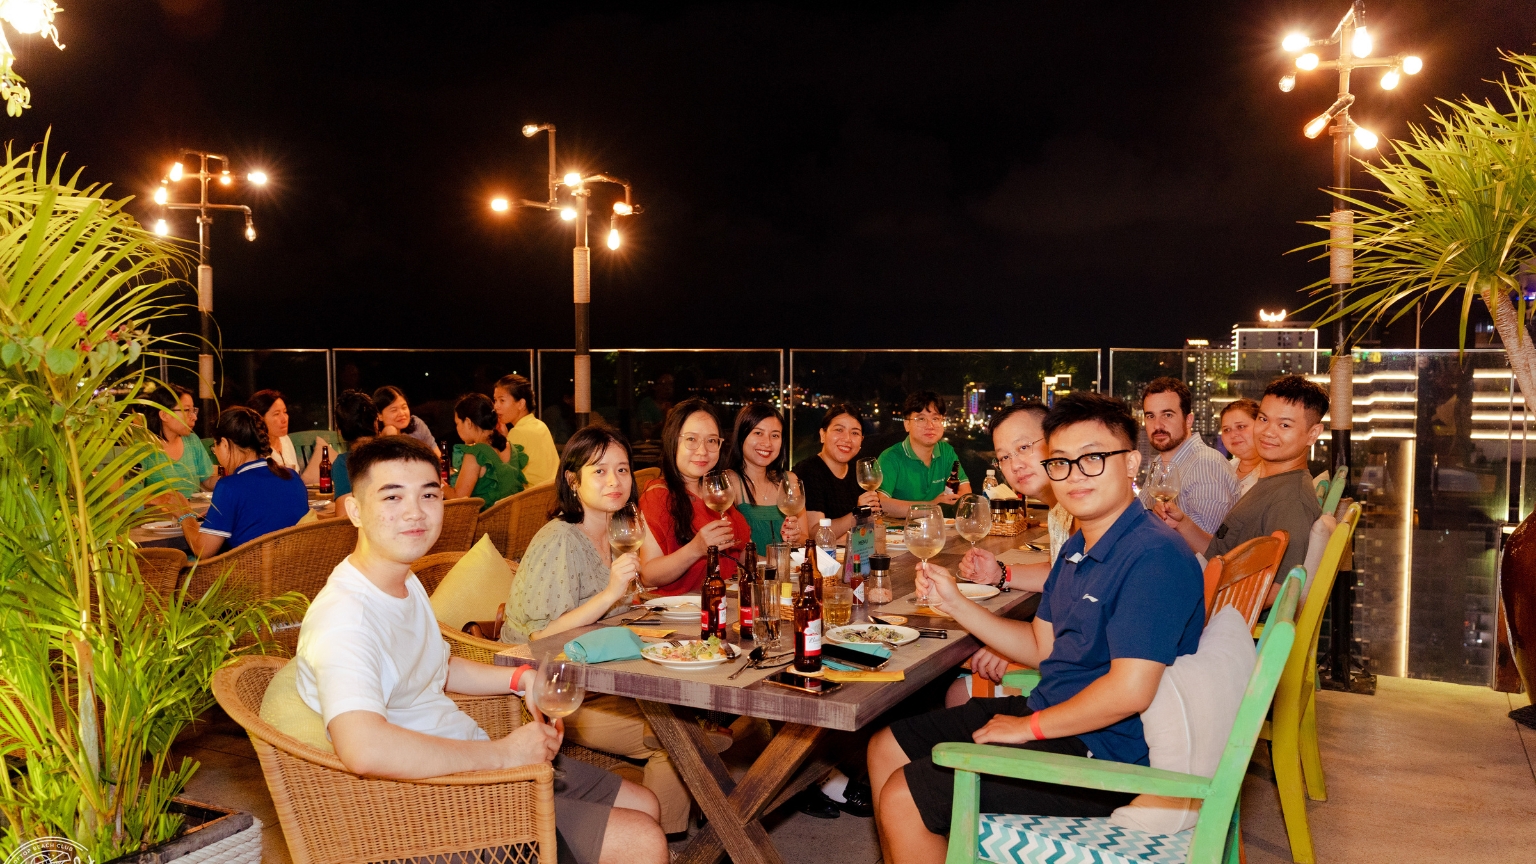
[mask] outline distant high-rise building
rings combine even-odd
[[[1284,309],[1274,314],[1261,309],[1259,321],[1234,324],[1232,332],[1232,349],[1235,353],[1234,374],[1243,377],[1276,377],[1289,373],[1312,374],[1317,373],[1317,332],[1309,322],[1286,322]]]

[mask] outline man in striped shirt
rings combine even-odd
[[[1179,474],[1178,507],[1206,533],[1214,533],[1239,496],[1236,479],[1227,461],[1193,432],[1192,393],[1180,379],[1161,376],[1148,384],[1143,396],[1144,425],[1149,441],[1158,454],[1152,465],[1169,464],[1177,467]],[[1147,509],[1156,510],[1155,502],[1149,489],[1143,487],[1138,498]]]

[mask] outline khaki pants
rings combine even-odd
[[[667,752],[662,748],[646,722],[638,705],[633,699],[609,695],[586,699],[581,708],[566,719],[566,739],[572,743],[594,750],[645,762],[643,784],[655,794],[660,804],[660,825],[666,834],[686,831],[692,799],[673,765]]]

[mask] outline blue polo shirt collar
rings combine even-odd
[[[1150,518],[1144,508],[1137,505],[1137,500],[1133,499],[1111,526],[1094,545],[1092,549],[1081,552],[1082,556],[1103,563],[1119,539],[1142,520]],[[1077,542],[1085,543],[1080,531],[1077,536]]]
[[[267,460],[263,459],[258,459],[244,464],[235,471],[236,474],[240,474],[250,470],[263,467],[267,467]]]

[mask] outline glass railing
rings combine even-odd
[[[223,369],[221,405],[226,407],[245,403],[252,393],[265,389],[282,391],[289,416],[290,433],[329,429],[333,426],[329,351],[322,349],[275,349],[271,350],[226,350],[220,356]],[[188,380],[187,384],[196,392],[195,383]]]
[[[453,412],[454,405],[461,396],[470,393],[491,395],[495,382],[505,374],[519,374],[535,381],[534,353],[526,349],[487,350],[427,349],[415,350],[379,349],[332,349],[332,394],[338,394],[351,388],[370,393],[381,386],[395,385],[405,393],[414,414],[426,422],[437,440],[457,441]]]

